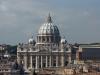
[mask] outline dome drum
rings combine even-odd
[[[46,43],[44,42],[53,43],[58,43],[60,40],[60,36],[52,36],[54,35],[45,36],[47,35],[43,36],[39,36],[38,34],[37,38],[37,42],[39,42]]]

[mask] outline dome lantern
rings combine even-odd
[[[50,12],[47,18],[47,23],[52,23],[52,18],[51,20]]]

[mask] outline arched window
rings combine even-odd
[[[42,42],[45,42],[45,38],[46,37],[42,36]]]
[[[49,42],[49,36],[47,36],[47,42]]]

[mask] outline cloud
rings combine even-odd
[[[94,4],[99,2],[88,1],[88,4],[86,3],[87,1],[81,1],[83,2],[77,1],[79,2],[75,1],[73,2],[68,0],[68,1],[61,0],[63,1],[54,0],[56,1],[52,0],[49,1],[45,0],[0,0],[0,36],[1,34],[0,42],[3,43],[17,44],[19,42],[27,42],[28,39],[30,34],[34,34],[35,36],[33,37],[36,37],[36,35],[41,24],[45,22],[45,19],[50,11],[51,14],[54,22],[59,28],[61,33],[64,33],[68,41],[74,42],[73,40],[80,42],[88,41],[89,42],[100,41],[100,40],[93,36],[99,36],[97,37],[100,38],[99,34],[100,30],[100,21],[99,23],[100,17],[100,9],[98,9],[98,4]],[[84,39],[84,37],[85,35],[86,39]]]

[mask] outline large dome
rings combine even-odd
[[[53,35],[52,34],[56,35],[60,35],[58,27],[54,24],[53,25],[52,20],[50,16],[50,14],[47,19],[47,22],[45,23],[41,26],[40,27],[38,33],[40,35],[51,35],[49,34]]]
[[[52,24],[52,20],[50,14],[49,15],[47,18],[47,21],[41,26],[40,26],[37,37],[37,44],[43,44],[41,45],[45,44],[43,45],[50,44],[59,44],[60,40],[60,35],[58,27],[53,23]]]

